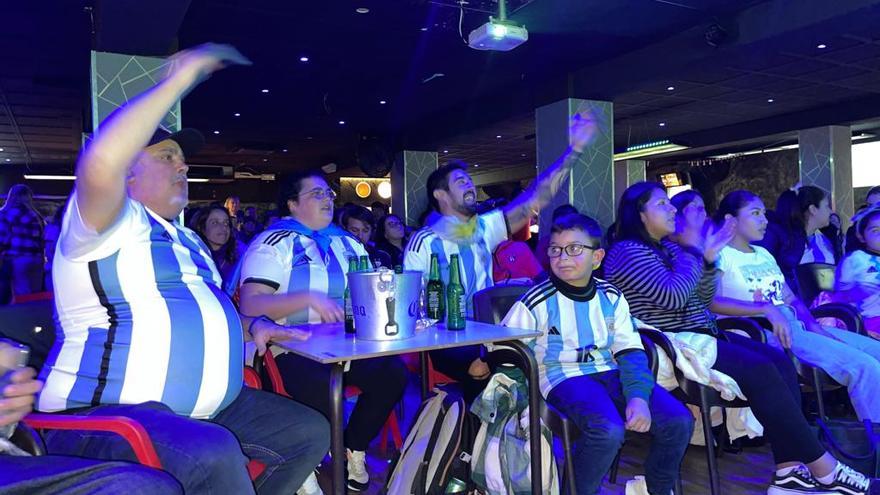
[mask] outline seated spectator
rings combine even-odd
[[[10,274],[11,286],[13,296],[43,291],[44,259],[44,240],[43,235],[44,221],[33,205],[32,191],[27,185],[17,184],[10,188],[6,203],[0,210],[0,253],[2,253],[4,269]]]
[[[367,255],[363,245],[345,231],[332,223],[335,195],[320,172],[307,172],[282,179],[278,209],[286,207],[290,215],[254,239],[243,257],[240,293],[242,311],[247,314],[263,314],[285,325],[342,321],[349,258]],[[344,442],[347,449],[348,489],[363,492],[370,484],[365,462],[365,452],[371,440],[378,435],[388,416],[402,396],[406,383],[407,369],[398,355],[350,362],[343,383],[357,386],[361,391],[345,431]],[[274,346],[273,351],[287,391],[295,398],[329,416],[330,367]]]
[[[305,340],[308,334],[263,319],[241,316],[222,289],[218,272],[199,236],[176,221],[188,200],[185,157],[193,155],[205,140],[196,130],[185,130],[172,134],[157,128],[164,114],[197,85],[222,67],[249,62],[231,46],[207,44],[176,54],[166,77],[109,116],[78,159],[75,187],[66,211],[53,267],[58,336],[40,375],[45,384],[37,405],[44,412],[67,411],[71,414],[125,416],[141,423],[151,438],[164,468],[190,493],[254,493],[295,493],[329,449],[329,424],[319,413],[295,401],[270,393],[243,387],[244,340],[252,340],[262,353],[270,340]],[[49,452],[111,460],[136,460],[127,443],[117,435],[101,432],[84,435],[74,431],[48,431],[44,437]],[[267,467],[252,484],[246,467],[248,456]]]
[[[548,402],[572,420],[583,433],[575,442],[573,449],[576,488],[577,494],[588,495],[597,494],[603,479],[623,443],[626,430],[653,434],[653,440],[645,465],[647,489],[651,494],[671,494],[679,468],[693,430],[693,418],[690,412],[668,392],[655,384],[639,335],[634,328],[626,299],[613,285],[592,276],[593,269],[601,263],[605,253],[601,247],[602,229],[595,220],[580,214],[568,214],[557,219],[553,224],[547,253],[551,266],[550,278],[531,289],[512,308],[503,321],[503,325],[541,331],[541,336],[526,341],[537,355],[541,393]]]
[[[796,269],[799,264],[816,263],[836,264],[834,244],[819,230],[828,227],[832,211],[829,194],[816,186],[802,186],[795,190],[785,191],[778,199],[773,222],[767,226],[766,233],[756,244],[768,250],[784,274],[785,280],[795,296],[799,294]]]
[[[847,231],[844,242],[844,252],[848,254],[859,249],[863,249],[864,245],[862,241],[858,239],[854,225],[851,225]],[[864,208],[880,203],[880,186],[875,186],[868,190],[866,197],[866,204],[859,208],[859,212]]]
[[[546,255],[549,244],[550,233],[542,232],[535,251],[534,253],[540,265],[545,272],[549,272],[550,266],[550,260]],[[559,218],[566,215],[580,213],[573,205],[567,203],[556,207],[551,214],[551,225]]]
[[[505,283],[512,280],[529,281],[536,281],[545,278],[545,273],[535,256],[529,248],[526,242],[521,241],[505,240],[498,246],[493,254],[494,261],[493,268],[493,279],[495,283]]]
[[[170,495],[183,494],[182,488],[176,480],[165,472],[136,464],[121,462],[109,462],[83,458],[54,455],[28,456],[6,454],[0,444],[0,487],[3,493],[9,495],[21,495],[41,493],[87,493],[91,495],[113,495],[123,493],[130,495]],[[33,378],[34,370],[26,368],[13,373],[10,384],[0,391],[0,428],[16,423],[31,411],[35,396],[42,384]]]
[[[854,304],[862,315],[867,330],[876,339],[880,339],[880,204],[874,204],[852,219],[857,237],[864,247],[849,253],[838,267],[834,297],[835,301]]]
[[[60,235],[61,223],[66,206],[66,202],[58,206],[50,222],[48,222],[44,228],[44,244],[45,256],[44,281],[44,289],[49,292],[53,291],[53,287],[51,273],[51,269],[55,253],[57,242]]]
[[[734,220],[727,220],[718,228],[704,233],[705,212],[699,207],[703,199],[694,194],[688,203],[684,197],[681,212],[670,202],[662,185],[651,181],[631,185],[624,193],[618,208],[618,241],[610,250],[605,262],[605,273],[609,281],[622,290],[629,303],[632,316],[666,331],[703,333],[715,337],[717,356],[713,368],[733,378],[744,392],[756,417],[763,426],[777,467],[768,494],[850,493],[825,490],[826,486],[847,486],[836,479],[849,480],[850,473],[859,480],[850,485],[854,493],[869,493],[862,486],[865,478],[838,462],[822,448],[803,415],[800,405],[801,396],[796,373],[787,356],[778,350],[733,333],[721,335],[708,306],[712,302],[721,274],[716,266],[719,253],[734,234]]]
[[[232,235],[231,224],[231,218],[226,209],[218,205],[211,205],[203,208],[194,215],[193,222],[194,229],[209,248],[214,263],[219,271],[224,284],[228,281],[246,247]]]
[[[379,220],[389,215],[389,207],[384,203],[380,201],[373,201],[370,205],[370,211],[374,218],[374,223],[378,223]]]
[[[821,326],[803,303],[791,290],[774,258],[763,247],[752,244],[762,239],[767,225],[762,200],[749,191],[733,191],[723,198],[716,213],[716,221],[733,220],[736,226],[734,237],[721,251],[719,265],[722,275],[711,308],[715,313],[730,316],[765,316],[775,328],[773,334],[768,334],[768,342],[778,348],[790,348],[792,353],[799,358],[821,368],[839,383],[847,387],[852,404],[860,420],[880,421],[880,342],[847,330]]]
[[[352,205],[344,209],[340,216],[340,225],[357,239],[363,246],[367,252],[374,266],[384,266],[389,268],[393,268],[392,261],[389,253],[377,250],[373,242],[374,222],[373,214],[367,209],[361,206],[356,205]]]
[[[403,256],[402,252],[405,245],[405,225],[402,219],[398,215],[390,214],[382,218],[378,224],[375,235],[376,241],[375,245],[377,249],[388,254],[392,266],[403,265]]]

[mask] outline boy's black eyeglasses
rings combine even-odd
[[[585,249],[594,250],[599,249],[599,246],[593,246],[573,243],[563,247],[559,246],[548,246],[547,253],[548,257],[553,258],[560,257],[563,251],[570,257],[579,256],[583,253]]]

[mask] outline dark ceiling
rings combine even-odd
[[[210,146],[192,162],[233,165],[249,172],[279,171],[337,162],[343,170],[354,165],[359,144],[372,141],[390,149],[431,149],[478,164],[482,171],[534,163],[534,107],[567,97],[604,99],[614,101],[616,147],[664,138],[698,147],[777,134],[811,126],[872,120],[880,115],[880,2],[848,0],[673,0],[521,0],[508,2],[509,18],[528,27],[530,41],[508,53],[480,52],[466,47],[459,34],[459,19],[464,35],[485,21],[498,4],[493,0],[470,0],[463,14],[456,0],[374,0],[315,2],[280,0],[115,0],[18,2],[4,7],[5,30],[0,33],[0,160],[0,165],[46,169],[71,168],[84,132],[91,128],[88,110],[89,49],[159,56],[206,41],[233,43],[255,62],[254,67],[225,70],[190,94],[183,105],[184,124],[205,130]],[[714,25],[725,30],[712,47],[706,41],[706,30]]]

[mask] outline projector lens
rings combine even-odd
[[[508,30],[506,26],[502,25],[493,25],[491,29],[491,33],[494,38],[498,39],[502,38],[507,35]]]

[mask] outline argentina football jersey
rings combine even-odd
[[[466,296],[468,317],[473,317],[473,294],[493,284],[493,254],[498,245],[507,239],[508,235],[506,221],[501,210],[494,210],[477,217],[477,232],[482,234],[467,242],[458,242],[443,238],[428,225],[413,234],[405,249],[404,256],[404,269],[423,272],[423,281],[426,282],[429,273],[431,254],[437,254],[442,282],[446,285],[449,280],[449,265],[452,254],[458,254],[461,265],[462,283]]]
[[[243,381],[243,337],[240,319],[232,302],[221,289],[221,279],[207,247],[194,232],[151,211],[138,202],[128,198],[116,222],[105,233],[92,232],[80,219],[75,192],[62,222],[61,240],[53,265],[59,342],[53,349],[40,375],[46,384],[38,400],[38,409],[49,412],[108,404],[134,404],[160,400],[178,414],[202,419],[211,417],[238,397]]]
[[[516,302],[501,323],[506,326],[542,331],[541,335],[526,341],[535,354],[539,367],[539,378],[542,395],[546,398],[552,388],[569,378],[618,369],[613,357],[627,351],[643,349],[640,338],[634,329],[626,300],[617,289],[605,281],[593,279],[594,293],[588,300],[576,300],[561,292],[551,280],[544,281],[531,289]]]

